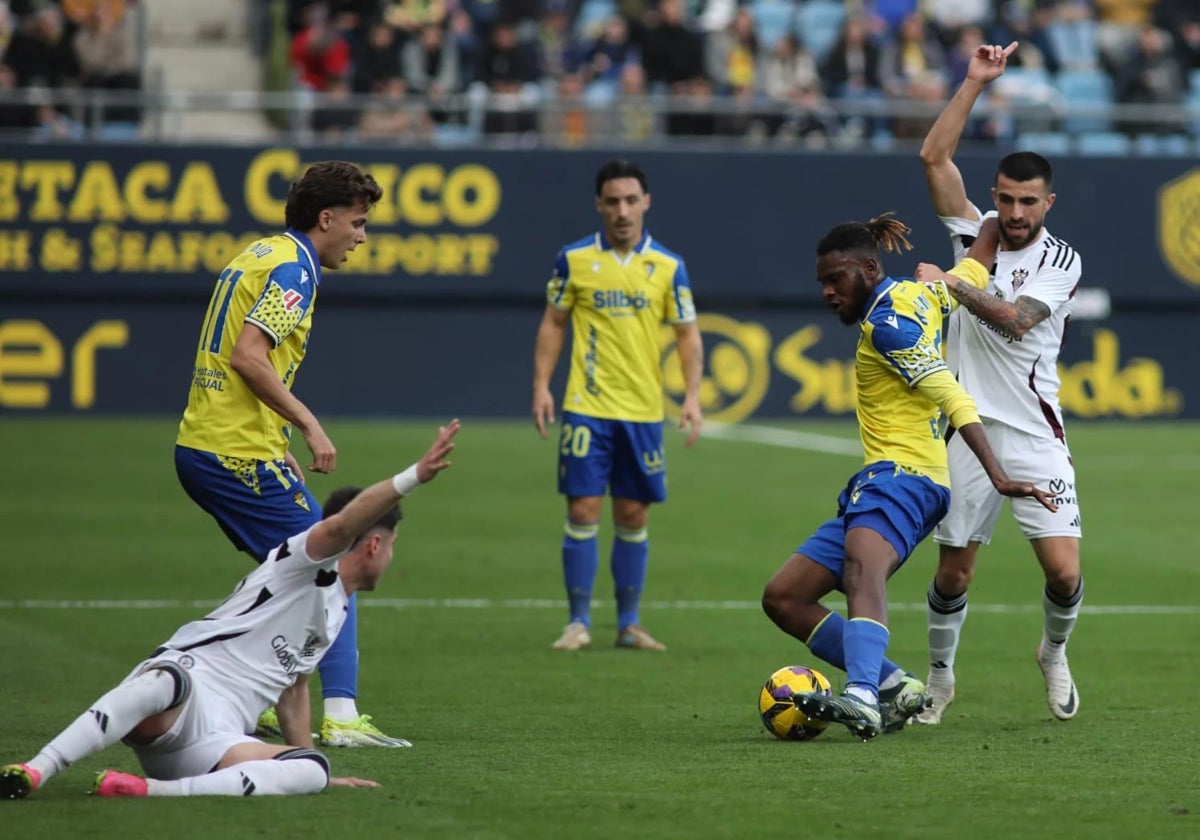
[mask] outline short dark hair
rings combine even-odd
[[[1031,151],[1022,151],[1009,154],[1000,160],[997,169],[997,176],[1002,175],[1016,182],[1025,182],[1040,178],[1044,181],[1047,191],[1051,188],[1053,175],[1051,165],[1048,160],[1041,155]]]
[[[362,492],[362,488],[354,486],[345,486],[336,489],[330,493],[323,506],[323,518],[328,518],[345,508],[348,503]],[[399,502],[394,505],[354,540],[356,545],[370,530],[379,529],[393,532],[403,517]]]
[[[324,161],[310,165],[300,179],[291,184],[286,200],[285,211],[285,222],[288,227],[305,232],[317,226],[320,213],[326,209],[339,206],[354,207],[363,204],[369,209],[382,198],[382,189],[372,175],[352,163],[343,161]]]
[[[889,212],[873,218],[866,222],[849,222],[837,225],[825,234],[817,244],[817,256],[833,252],[842,252],[856,255],[863,258],[879,258],[881,247],[884,251],[898,253],[902,250],[912,250],[911,245],[905,235],[912,230]]]
[[[614,159],[603,165],[597,173],[595,189],[596,196],[600,196],[604,184],[611,180],[623,178],[633,178],[637,179],[644,193],[649,193],[646,175],[639,165],[631,161],[623,159]]]

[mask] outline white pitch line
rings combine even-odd
[[[858,441],[840,437],[748,424],[731,425],[707,421],[705,425],[705,436],[740,442],[749,442],[822,453],[862,457],[863,451],[861,445]]]
[[[221,602],[217,600],[183,600],[161,599],[128,600],[112,599],[17,599],[0,601],[0,610],[129,610],[210,609]],[[566,604],[564,600],[552,599],[427,598],[422,599],[388,598],[364,598],[358,602],[364,607],[402,609],[562,609]],[[1200,605],[1084,605],[1081,612],[1092,615],[1122,615],[1145,616],[1156,615],[1189,616],[1200,615]],[[761,602],[746,600],[661,600],[642,602],[646,610],[756,611],[761,609]],[[992,604],[971,602],[971,611],[998,614],[1041,614],[1041,603],[1021,604]],[[925,602],[889,603],[889,610],[897,612],[924,612],[927,608]],[[832,608],[845,608],[843,603],[829,601],[825,604]],[[595,601],[594,606],[602,607],[609,602]]]

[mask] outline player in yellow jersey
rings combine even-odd
[[[996,490],[1005,496],[1032,497],[1053,510],[1048,495],[1027,482],[1010,481],[991,450],[973,401],[948,371],[940,350],[944,320],[956,304],[943,284],[891,279],[883,270],[880,252],[911,248],[904,235],[910,230],[898,220],[883,215],[866,223],[851,222],[835,227],[818,242],[816,272],[824,300],[846,325],[858,324],[861,332],[856,353],[857,413],[866,465],[851,478],[839,497],[837,516],[825,522],[797,549],[764,588],[763,609],[782,630],[806,643],[816,656],[847,673],[845,692],[835,698],[813,693],[795,695],[796,707],[811,717],[843,724],[864,740],[901,729],[908,718],[925,708],[930,699],[922,682],[884,657],[888,643],[886,582],[947,512],[950,495],[946,450],[939,433],[938,419],[943,412],[981,463]],[[979,261],[968,258],[951,272],[981,289],[989,274]],[[820,604],[820,599],[836,589],[845,591],[849,621]],[[971,249],[976,257],[997,246],[995,225]]]
[[[650,504],[666,500],[666,469],[662,430],[664,403],[658,334],[664,320],[674,326],[686,387],[679,428],[688,430],[687,446],[695,444],[702,420],[699,397],[703,350],[688,275],[683,259],[651,238],[643,223],[651,201],[644,172],[632,161],[614,160],[601,167],[596,178],[596,205],[604,229],[561,249],[547,291],[548,304],[537,334],[534,363],[532,416],[543,439],[556,413],[549,383],[563,346],[568,322],[573,330],[571,361],[559,438],[559,492],[567,496],[567,515],[562,551],[563,574],[569,602],[569,621],[553,648],[573,651],[590,645],[590,603],[598,562],[597,533],[605,492],[611,492],[615,532],[611,560],[617,606],[617,647],[662,651],[666,648],[639,625],[639,606],[648,560],[648,517]]]
[[[260,562],[284,540],[321,519],[321,506],[306,486],[300,465],[289,449],[292,427],[300,431],[313,457],[308,469],[325,474],[336,468],[336,449],[312,411],[290,391],[306,351],[316,298],[324,269],[338,269],[365,238],[369,210],[383,195],[374,177],[348,162],[328,161],[314,164],[290,187],[285,206],[286,232],[254,242],[220,273],[202,324],[187,405],[178,433],[175,460],[180,482],[191,498],[215,519],[235,546]],[[410,746],[407,741],[387,737],[356,709],[358,662],[355,600],[351,600],[343,630],[319,665],[324,701],[323,744],[338,746]],[[272,711],[261,722],[264,734],[278,732]]]

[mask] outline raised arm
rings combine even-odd
[[[968,198],[961,173],[952,159],[966,125],[970,112],[986,84],[998,77],[1004,72],[1008,56],[1017,48],[1017,41],[1005,47],[994,45],[981,45],[971,59],[966,78],[944,108],[926,136],[920,152],[930,196],[938,216],[974,219],[979,218]]]
[[[309,530],[306,542],[306,553],[314,560],[323,560],[345,551],[358,536],[362,534],[402,497],[411,493],[421,484],[431,481],[441,472],[452,465],[446,458],[454,448],[453,440],[460,427],[458,419],[445,426],[440,427],[436,439],[420,460],[401,473],[373,484],[359,493],[340,511],[320,521]]]

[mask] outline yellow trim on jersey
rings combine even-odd
[[[970,424],[981,422],[974,399],[957,381],[948,370],[942,370],[924,377],[915,386],[932,401],[940,407],[952,426],[958,429]]]

